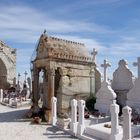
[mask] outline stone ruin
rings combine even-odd
[[[5,42],[0,41],[0,90],[1,88],[3,89],[7,89],[12,86],[13,86],[13,81],[16,76],[16,50],[11,48],[4,43]]]

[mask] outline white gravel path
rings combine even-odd
[[[56,128],[45,124],[43,125],[32,125],[30,121],[26,121],[22,119],[25,113],[28,109],[27,107],[16,109],[7,107],[7,106],[0,105],[0,140],[76,140],[76,138],[74,138],[68,134]]]

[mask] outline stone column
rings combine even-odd
[[[56,125],[57,119],[57,98],[56,97],[52,97],[51,101],[52,103],[52,125]]]
[[[77,100],[73,99],[71,102],[71,121],[70,128],[71,130],[74,134],[75,136],[77,133]]]
[[[132,140],[131,137],[131,117],[132,109],[130,107],[126,106],[127,107],[124,107],[122,111],[123,113],[123,118],[124,116],[123,121],[123,140]]]
[[[119,138],[119,134],[118,136],[119,132],[119,121],[118,117],[119,111],[119,104],[118,106],[114,100],[114,103],[110,106],[111,116],[111,133],[110,140],[118,140]]]
[[[55,75],[55,70],[54,69],[50,69],[46,72],[48,72],[48,90],[47,95],[48,93],[47,98],[47,105],[46,116],[46,120],[49,122],[51,122],[51,99],[54,95],[54,81],[55,77],[54,79]]]
[[[83,133],[85,128],[85,124],[84,119],[85,121],[84,116],[85,102],[84,100],[82,100],[78,101],[79,114],[78,119],[79,122],[78,123],[77,134],[81,136]]]
[[[95,94],[95,73],[94,68],[91,68],[90,73],[90,94],[91,96]]]
[[[3,98],[3,89],[0,89],[0,101],[2,104]]]
[[[43,100],[42,98],[43,102],[43,108],[47,108],[47,101],[48,87],[48,76],[47,71],[48,70],[44,69],[43,80]]]
[[[34,66],[33,73],[33,100],[34,112],[37,112],[39,108],[38,105],[38,101],[40,97],[39,94],[39,70],[35,67]]]

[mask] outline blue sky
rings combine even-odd
[[[128,61],[128,65],[133,72],[136,77],[137,75],[137,69],[132,66],[132,64],[137,58],[140,54],[140,38],[139,40],[140,32],[140,0],[11,0],[0,0],[0,40],[2,40],[8,45],[12,47],[17,49],[17,73],[20,72],[24,76],[23,74],[25,70],[29,72],[30,70],[30,60],[38,40],[44,29],[46,29],[49,35],[80,42],[84,43],[90,52],[94,48],[98,49],[97,64],[101,72],[103,70],[100,66],[104,59],[108,59],[112,66],[108,71],[110,78],[113,72],[117,67],[119,59],[125,59]]]

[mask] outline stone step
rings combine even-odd
[[[94,137],[97,137],[98,139],[109,140],[109,139],[111,132],[111,128],[105,128],[104,125],[106,123],[100,123],[102,124],[93,125],[86,127],[85,133]]]
[[[102,140],[95,137],[93,137],[93,136],[86,133],[85,133],[81,136],[78,137],[84,140]]]

